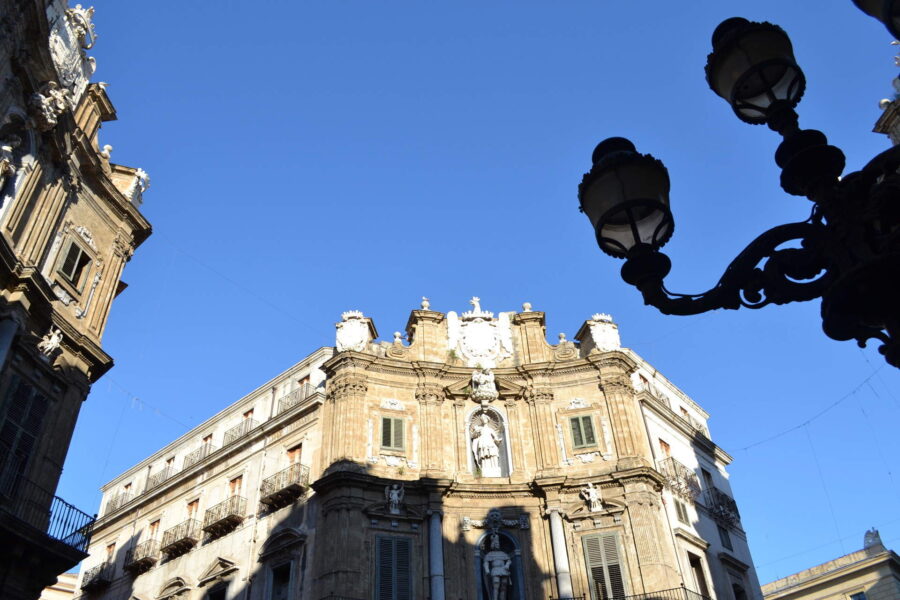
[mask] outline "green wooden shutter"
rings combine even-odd
[[[387,417],[382,417],[382,437],[381,446],[385,448],[390,448],[392,441],[392,419]]]
[[[584,445],[595,445],[596,441],[594,433],[594,429],[592,423],[592,418],[589,416],[585,416],[581,418],[582,423],[582,427],[584,434]]]
[[[393,419],[393,448],[399,450],[404,448],[404,423],[403,419]]]
[[[376,541],[376,576],[374,600],[412,600],[411,545],[411,540],[407,538],[382,536],[377,536]]]
[[[22,379],[19,375],[12,374],[6,400],[6,409],[0,427],[0,492],[11,492],[19,477],[24,474],[29,460],[35,448],[49,405],[48,399],[37,391],[32,385]]]
[[[576,448],[580,447],[584,445],[583,436],[580,425],[579,419],[578,417],[574,417],[570,419],[570,423],[572,432],[573,442],[573,446]]]
[[[618,550],[617,533],[589,535],[582,538],[587,571],[591,579],[590,586],[592,600],[612,600],[622,598],[626,595],[622,568]]]

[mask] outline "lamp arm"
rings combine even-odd
[[[664,314],[691,315],[717,309],[761,308],[766,305],[811,300],[821,296],[831,277],[823,251],[826,226],[814,220],[788,224],[775,227],[758,236],[733,260],[715,286],[702,294],[677,294],[666,290],[662,277],[649,277],[635,284],[642,293],[645,303],[656,307]],[[785,244],[792,241],[799,242],[799,246],[781,248]]]

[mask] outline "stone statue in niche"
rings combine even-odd
[[[55,327],[51,327],[47,334],[40,341],[37,346],[38,350],[46,357],[51,357],[60,347],[63,337],[61,330]]]
[[[3,189],[8,178],[15,176],[16,170],[14,151],[21,143],[21,138],[12,134],[8,139],[0,142],[0,190]]]
[[[503,436],[486,412],[481,412],[479,420],[472,425],[470,435],[472,441],[471,446],[476,465],[483,477],[502,477],[500,462],[500,445],[503,441]]]
[[[495,531],[489,535],[489,551],[484,555],[483,566],[485,574],[485,580],[491,600],[507,600],[507,593],[510,583],[511,564],[512,562],[509,554],[501,550],[500,543],[500,535]]]
[[[394,483],[385,487],[385,497],[388,507],[390,514],[400,514],[400,507],[405,494],[404,485],[403,483]]]
[[[586,486],[581,489],[580,495],[587,503],[591,512],[598,512],[602,510],[602,501],[599,487],[593,485],[595,484],[589,482]]]
[[[497,399],[499,396],[495,382],[495,377],[490,369],[480,369],[473,372],[472,379],[472,399],[479,402],[483,405],[487,402]]]

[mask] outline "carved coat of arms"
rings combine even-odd
[[[339,352],[350,350],[358,352],[362,352],[370,340],[368,323],[365,319],[362,312],[353,310],[342,313],[342,321],[336,325],[336,347]]]
[[[448,326],[448,349],[457,353],[466,360],[468,366],[490,368],[511,355],[513,351],[510,322],[508,313],[500,313],[498,318],[494,319],[493,313],[481,310],[479,298],[473,297],[470,302],[473,306],[473,310],[465,312],[459,317],[454,311],[447,312]]]

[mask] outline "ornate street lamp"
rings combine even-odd
[[[861,170],[841,177],[845,162],[844,155],[818,130],[800,129],[795,108],[804,93],[805,78],[794,58],[790,40],[781,27],[732,17],[719,25],[712,36],[713,49],[706,66],[707,81],[714,92],[727,101],[740,119],[751,124],[765,124],[784,138],[774,155],[781,172],[781,186],[789,194],[806,197],[814,203],[811,217],[807,221],[776,226],[758,237],[735,258],[712,289],[698,295],[672,294],[663,283],[672,263],[660,249],[671,237],[675,225],[669,205],[669,178],[663,163],[649,154],[639,154],[631,142],[619,136],[602,141],[593,152],[591,170],[585,174],[578,190],[580,209],[592,222],[600,249],[613,257],[626,259],[621,272],[623,279],[639,289],[646,303],[666,314],[691,315],[715,309],[760,308],[764,306],[820,298],[824,333],[836,340],[856,339],[861,347],[871,338],[881,341],[879,349],[889,364],[900,368],[900,179],[900,145],[875,157]]]
[[[895,39],[900,39],[900,1],[896,0],[853,0],[854,4],[864,12],[883,23],[887,29]]]

